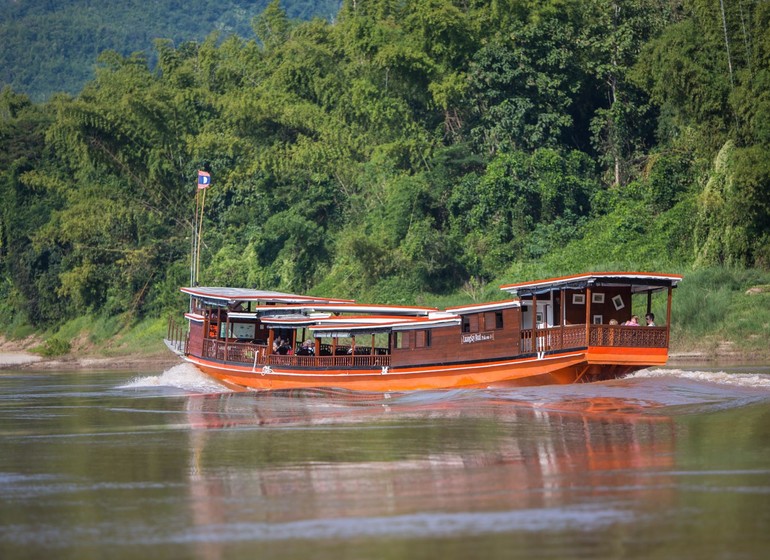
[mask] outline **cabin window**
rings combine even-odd
[[[480,323],[480,314],[475,314],[471,315],[462,315],[462,332],[467,333],[478,332]]]
[[[395,338],[395,348],[400,349],[409,348],[409,332],[394,332]]]
[[[485,315],[485,324],[484,326],[485,330],[494,329],[503,329],[503,311],[496,311],[494,312],[487,312]]]
[[[431,331],[429,330],[416,331],[416,341],[415,345],[417,348],[430,347],[431,345]]]
[[[254,339],[256,331],[256,325],[252,323],[253,324],[241,323],[232,323],[231,329],[233,337],[239,339]]]

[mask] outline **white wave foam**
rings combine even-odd
[[[753,373],[733,373],[722,371],[700,371],[677,369],[648,369],[637,372],[629,377],[634,378],[656,378],[673,377],[720,384],[752,388],[758,388],[770,390],[770,375],[766,374]]]
[[[230,392],[230,390],[212,380],[191,364],[187,363],[183,363],[172,367],[166,370],[158,376],[147,376],[137,377],[125,384],[118,387],[120,389],[131,389],[155,387],[172,387],[182,389],[186,391],[201,393],[221,393]]]

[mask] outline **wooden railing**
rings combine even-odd
[[[631,347],[664,348],[668,346],[668,327],[629,327],[617,325],[591,325],[589,331],[589,346]],[[586,347],[586,325],[569,325],[568,326],[537,329],[535,344],[533,345],[533,329],[521,329],[521,353],[539,352],[581,347]]]
[[[569,325],[562,327],[556,327],[537,329],[537,339],[534,348],[532,342],[533,333],[532,329],[522,329],[521,334],[521,353],[539,352],[569,348],[585,347],[586,330],[584,325]]]
[[[244,343],[210,339],[205,339],[203,343],[203,357],[221,361],[252,365],[253,367],[272,366],[295,367],[339,368],[350,367],[383,367],[391,365],[391,357],[384,348],[375,348],[373,353],[371,347],[356,347],[356,353],[348,353],[348,348],[336,347],[337,355],[331,355],[331,348],[322,348],[323,354],[318,356],[269,354],[265,344]],[[588,332],[589,346],[615,347],[665,348],[668,344],[668,327],[631,327],[611,325],[590,325]],[[568,326],[537,329],[535,339],[531,329],[522,329],[520,337],[520,353],[527,353],[586,347],[586,325],[569,325]],[[185,332],[176,332],[176,339],[182,341],[186,339]]]
[[[302,367],[336,368],[353,367],[377,367],[390,366],[390,355],[366,355],[348,354],[346,355],[322,356],[273,355],[267,356],[265,364],[270,365],[289,367],[297,366]]]
[[[390,365],[390,355],[381,354],[365,354],[359,353],[370,348],[358,347],[355,354],[344,353],[336,355],[307,356],[290,354],[284,355],[267,353],[267,346],[250,343],[242,343],[211,339],[205,339],[203,346],[203,357],[222,361],[249,364],[253,366],[316,367],[327,367],[331,368],[344,367],[381,367]],[[384,349],[376,349],[374,350],[383,353]]]
[[[205,339],[203,342],[203,357],[222,361],[244,363],[251,363],[264,364],[268,346],[250,343],[242,343],[211,339]]]
[[[175,352],[182,354],[187,353],[187,345],[189,334],[187,327],[177,324],[173,317],[169,317],[167,325],[167,333],[166,340]]]
[[[590,332],[590,346],[603,346],[616,347],[618,346],[631,347],[664,348],[668,346],[668,331],[667,327],[661,327],[606,325],[592,325]]]

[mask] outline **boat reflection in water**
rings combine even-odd
[[[192,438],[190,473],[194,520],[198,534],[227,527],[231,539],[275,541],[361,537],[422,537],[503,532],[519,530],[583,529],[626,521],[641,509],[655,510],[671,498],[665,474],[673,464],[675,435],[672,419],[656,413],[657,403],[609,396],[557,396],[522,403],[521,391],[455,391],[388,395],[316,390],[232,393],[190,397],[187,409]]]

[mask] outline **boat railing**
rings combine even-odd
[[[293,367],[297,366],[302,367],[334,368],[355,367],[381,367],[390,366],[390,355],[370,355],[346,354],[344,355],[320,356],[274,355],[266,356],[266,365],[276,366]]]
[[[590,325],[588,332],[589,344],[586,344],[586,326],[581,324],[540,328],[536,330],[536,338],[533,345],[533,329],[521,329],[521,353],[540,352],[590,346],[658,348],[664,348],[668,346],[668,327],[653,327],[610,325]]]
[[[203,342],[203,357],[206,358],[229,362],[250,363],[265,364],[264,359],[267,349],[266,345],[251,343],[244,343],[213,339],[205,339]]]
[[[169,317],[167,325],[167,330],[166,343],[172,350],[178,354],[185,354],[187,351],[187,346],[189,339],[189,331],[187,327],[179,324],[175,321],[173,317]]]
[[[659,348],[664,348],[668,346],[668,328],[664,326],[660,327],[637,326],[603,325],[592,325],[590,332],[590,346]]]
[[[266,345],[261,344],[236,342],[213,339],[205,339],[203,345],[203,357],[226,362],[232,362],[257,366],[312,367],[381,367],[390,365],[390,355],[385,354],[383,349],[375,348],[375,353],[371,354],[371,349],[367,347],[356,347],[356,353],[350,353],[346,350],[342,354],[316,356],[312,355],[280,354],[268,354]],[[368,353],[364,354],[365,349]]]
[[[586,329],[584,325],[569,325],[562,327],[538,328],[535,343],[533,348],[533,329],[521,329],[521,353],[540,352],[585,346]]]

